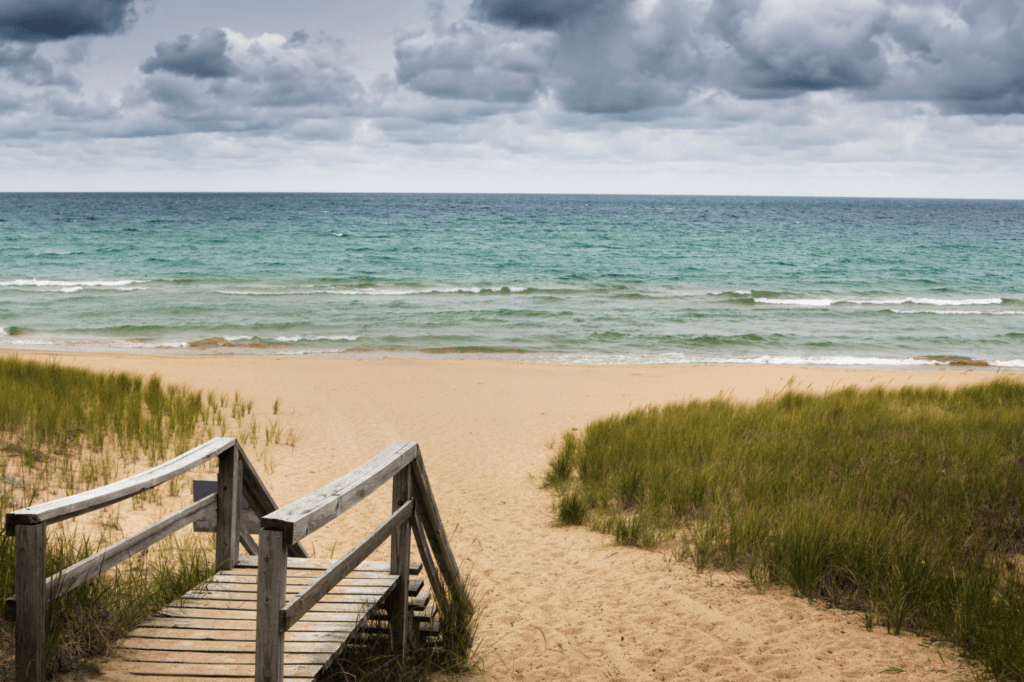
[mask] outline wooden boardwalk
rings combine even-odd
[[[155,682],[175,682],[189,679],[222,680],[253,679],[255,660],[257,561],[255,557],[241,557],[236,568],[219,573],[143,623],[129,635],[121,647],[130,674],[158,678]],[[297,622],[285,635],[284,678],[291,680],[309,680],[335,660],[342,650],[368,622],[388,619],[382,610],[388,597],[397,585],[398,577],[389,573],[389,562],[367,562],[361,564]],[[326,560],[290,558],[288,562],[287,597],[292,598],[322,574],[333,562]],[[427,591],[420,597],[423,580],[409,580],[409,605],[423,630],[433,630],[434,611]],[[420,574],[421,564],[412,563],[410,575]]]
[[[15,592],[4,604],[4,617],[15,622],[15,682],[46,682],[46,604],[189,525],[197,532],[215,532],[214,576],[138,626],[123,644],[131,673],[164,681],[253,679],[263,682],[312,679],[336,660],[347,645],[384,645],[402,661],[412,647],[445,645],[435,597],[443,613],[455,603],[472,607],[442,524],[417,443],[398,441],[345,476],[279,509],[235,438],[215,438],[155,467],[104,487],[7,513],[5,533],[15,538]],[[216,492],[51,576],[47,576],[46,525],[94,511],[149,490],[216,458],[218,462]],[[300,542],[390,481],[393,513],[337,561],[311,559]],[[366,561],[382,544],[391,546],[387,562]],[[411,543],[414,536],[421,564],[411,562]],[[433,591],[424,590],[424,580],[409,578],[422,570]],[[239,556],[240,547],[253,556]]]

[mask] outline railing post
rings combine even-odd
[[[44,682],[45,678],[46,556],[46,523],[32,524],[16,524],[15,529],[15,593],[17,598],[15,620],[15,682]]]
[[[218,472],[216,538],[216,569],[220,571],[234,568],[238,560],[239,544],[238,529],[240,477],[240,467],[237,444],[219,455]]]
[[[397,583],[387,605],[389,617],[393,652],[404,662],[408,646],[409,622],[408,593],[410,562],[410,524],[408,520],[392,533],[391,544],[390,574],[398,576]],[[407,501],[411,499],[411,471],[407,465],[392,478],[393,496],[392,514]]]
[[[257,587],[255,682],[283,682],[284,632],[282,627],[281,612],[286,600],[287,552],[282,531],[261,529],[259,543]]]

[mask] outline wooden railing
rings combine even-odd
[[[145,549],[191,523],[201,523],[213,514],[216,537],[216,570],[232,568],[238,562],[239,542],[252,555],[258,551],[248,532],[257,530],[241,515],[240,500],[244,497],[255,516],[261,517],[277,509],[276,504],[235,438],[215,438],[171,460],[121,481],[93,490],[8,513],[6,519],[6,534],[15,538],[15,595],[5,601],[5,618],[15,621],[15,682],[43,682],[45,678],[45,612],[48,603]],[[217,492],[51,576],[46,577],[46,525],[103,508],[153,488],[214,458],[218,457],[218,479]],[[297,540],[289,541],[283,551],[291,556],[309,556]]]
[[[261,520],[258,562],[256,655],[256,682],[282,682],[284,669],[284,637],[288,629],[359,564],[387,539],[391,538],[390,573],[398,579],[387,604],[393,650],[403,658],[409,645],[412,626],[407,603],[411,535],[415,536],[421,561],[443,614],[448,595],[468,600],[464,586],[445,534],[417,444],[398,441],[353,471],[330,484],[274,512],[264,515]],[[287,548],[336,518],[391,479],[392,483],[392,515],[295,598],[286,603]]]

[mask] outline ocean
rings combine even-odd
[[[954,364],[1024,369],[1024,202],[1000,201],[662,196],[385,194],[0,194],[0,349],[334,355],[358,357],[445,355],[505,358],[536,362],[638,364],[666,363],[940,367]]]

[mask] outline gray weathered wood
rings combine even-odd
[[[284,674],[283,661],[284,630],[280,625],[280,613],[285,601],[287,580],[286,571],[287,562],[286,543],[280,530],[264,529],[260,532],[256,627],[256,659],[255,682],[281,682]]]
[[[424,532],[419,510],[412,519],[412,529],[425,572],[436,600],[446,609],[448,605],[447,596],[447,587],[441,583],[432,557],[431,550]]]
[[[249,533],[243,530],[243,531],[239,533],[239,539],[242,545],[248,554],[254,558],[258,558],[258,546]]]
[[[232,569],[238,558],[238,517],[241,470],[237,446],[219,454],[217,489],[217,523],[215,543],[216,548],[215,563],[216,571]]]
[[[258,518],[277,510],[278,506],[264,483],[260,478],[251,462],[242,448],[238,445],[237,450],[242,466],[242,494],[250,506],[250,509],[254,510]],[[295,543],[288,546],[288,555],[291,557],[308,558],[309,554],[300,543]],[[259,524],[252,531],[253,535],[259,533]]]
[[[449,593],[453,596],[457,594],[468,602],[468,596],[442,523],[440,516],[421,457],[417,457],[412,464],[413,494],[417,504],[417,511],[423,525],[423,529],[446,583]]]
[[[99,509],[155,487],[217,456],[236,445],[234,438],[215,438],[162,464],[118,482],[68,497],[39,504],[7,514],[6,529],[8,535],[14,535],[14,525],[25,524],[52,523]]]
[[[315,571],[326,570],[335,564],[336,560],[331,559],[293,558],[289,557],[287,566],[289,571],[300,570],[308,570]],[[364,561],[355,568],[355,572],[371,572],[390,573],[390,561]],[[235,569],[246,568],[250,569],[258,567],[258,557],[240,557]],[[418,575],[422,569],[422,563],[413,561],[410,564],[410,575]]]
[[[21,523],[15,526],[15,591],[23,606],[17,610],[15,629],[15,682],[45,682],[45,615],[46,611],[45,588],[46,554],[46,527],[44,523],[30,525]]]
[[[286,632],[314,605],[371,554],[390,535],[411,518],[413,511],[413,502],[407,502],[396,511],[383,523],[321,576],[287,604],[282,617],[282,627]],[[408,581],[408,567],[405,572],[406,590]]]
[[[106,548],[46,579],[46,585],[44,593],[45,603],[52,601],[89,580],[97,576],[191,523],[208,508],[214,505],[215,498],[208,497]],[[8,620],[15,620],[15,614],[20,600],[18,594],[6,599],[4,616]]]
[[[324,487],[262,518],[262,528],[282,531],[287,544],[295,543],[337,517],[373,492],[411,462],[418,457],[418,447],[415,443],[397,441],[375,457],[349,473]]]
[[[389,598],[388,606],[389,622],[391,630],[392,651],[404,665],[409,642],[409,625],[407,596],[409,579],[410,526],[408,517],[391,535],[391,545],[390,564],[391,574],[398,577],[396,588]],[[397,473],[392,480],[393,511],[413,505],[411,501],[411,474],[408,466]]]

